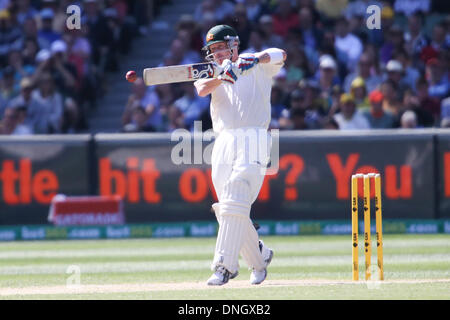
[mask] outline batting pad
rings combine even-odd
[[[250,185],[247,180],[236,178],[235,179],[231,179],[225,184],[223,192],[223,196],[220,202],[220,208],[221,214],[240,214],[247,217],[250,215],[251,199]]]
[[[214,203],[212,206],[212,208],[215,214],[217,220],[220,225],[220,214],[219,216],[220,210],[220,204],[218,203]]]
[[[257,232],[255,228],[249,218],[247,227],[243,234],[245,234],[241,250],[241,257],[245,260],[249,267],[258,271],[263,270],[265,266],[262,255],[259,248],[259,238]]]
[[[219,227],[216,244],[215,254],[213,263],[210,269],[214,270],[217,265],[222,265],[233,274],[238,270],[238,259],[244,239],[247,228],[251,222],[248,216],[245,216],[241,214],[228,214],[220,213]]]

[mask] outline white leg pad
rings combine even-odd
[[[233,179],[227,182],[224,187],[222,199],[220,199],[220,210],[221,214],[240,214],[247,217],[250,215],[251,199],[250,185],[247,180],[239,179]]]
[[[262,255],[259,248],[259,238],[256,230],[253,225],[249,218],[249,222],[246,229],[244,239],[241,250],[241,256],[246,262],[250,268],[260,271],[264,269],[265,265]]]
[[[232,273],[235,273],[238,269],[238,263],[239,253],[241,249],[247,227],[250,220],[249,218],[240,214],[221,214],[220,219],[214,259],[210,269],[214,270],[216,266],[221,265],[223,266]]]

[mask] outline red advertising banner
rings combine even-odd
[[[125,220],[123,208],[123,203],[121,197],[117,196],[91,196],[69,197],[62,195],[56,195],[52,200],[50,207],[48,221],[52,222],[54,225],[61,226],[86,225],[103,225],[124,224]]]

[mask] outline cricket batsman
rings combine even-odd
[[[207,285],[223,285],[237,276],[239,267],[239,253],[252,270],[250,282],[255,285],[262,283],[267,277],[267,268],[273,257],[273,252],[260,240],[250,218],[251,205],[256,200],[263,182],[270,155],[270,147],[260,145],[262,141],[270,141],[268,129],[271,118],[270,96],[273,76],[277,74],[286,60],[286,54],[282,49],[272,48],[254,54],[238,55],[239,37],[232,27],[225,25],[219,25],[210,29],[206,37],[206,59],[215,62],[224,69],[218,78],[197,80],[194,84],[199,95],[204,96],[211,94],[210,110],[214,131],[217,135],[211,157],[213,184],[219,200],[212,206],[219,224],[215,253],[212,265],[213,274],[207,281]]]

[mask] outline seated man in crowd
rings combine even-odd
[[[11,135],[28,135],[33,134],[32,129],[25,123],[26,117],[26,107],[21,105],[15,106],[13,105],[5,109],[3,118],[0,122],[0,134]]]
[[[340,112],[334,115],[334,120],[338,123],[340,130],[370,129],[370,125],[368,121],[362,114],[359,110],[356,109],[356,104],[353,97],[349,94],[343,93],[340,99]]]
[[[370,105],[370,109],[363,112],[363,114],[368,121],[372,129],[386,129],[394,127],[394,118],[392,114],[388,111],[383,111],[383,95],[380,90],[375,90],[370,93],[369,97]]]

